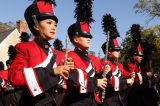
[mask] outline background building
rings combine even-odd
[[[8,47],[11,45],[15,46],[16,44],[20,42],[20,38],[19,37],[21,36],[21,32],[26,32],[28,31],[28,27],[26,21],[22,20],[18,20],[16,23],[16,27],[12,29],[8,30],[4,32],[1,32],[0,35],[0,61],[2,61],[5,65],[5,70],[6,68],[6,60],[10,59],[9,58],[8,53]]]

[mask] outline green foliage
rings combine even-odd
[[[160,17],[160,5],[159,0],[140,0],[135,4],[134,8],[137,10],[134,12],[139,13],[147,14],[149,16],[149,20],[147,21],[149,21],[155,18],[156,17]]]
[[[153,64],[154,68],[156,71],[160,71],[160,67],[159,69],[160,63],[160,25],[158,25],[152,28],[150,28],[143,30],[142,35],[146,41],[147,41],[151,44],[153,45],[153,51],[151,57],[152,61],[153,59]]]
[[[131,49],[131,44],[132,40],[131,36],[128,36],[128,34],[124,40],[123,39],[122,45],[121,43],[123,50],[122,48],[120,60],[123,64],[125,66],[127,66],[128,60],[129,62],[128,57],[128,51],[130,47]]]
[[[142,29],[141,31],[142,43],[143,41],[142,46],[143,46],[142,49],[145,49],[143,51],[145,50],[146,53],[145,58],[148,58],[152,60],[153,62],[153,67],[155,71],[160,71],[160,67],[159,69],[160,65],[160,25],[157,25],[157,26],[146,29]],[[129,36],[125,36],[127,37],[123,40],[122,44],[123,48],[122,51],[122,55],[120,61],[122,61],[123,64],[126,65],[128,61],[126,60],[128,60],[128,56],[127,52],[128,50],[131,46],[131,37]],[[147,46],[148,45],[150,46]]]

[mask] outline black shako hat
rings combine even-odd
[[[35,22],[34,21],[34,17],[36,18],[38,22],[45,19],[52,19],[56,21],[58,24],[58,19],[55,15],[55,12],[52,6],[52,5],[54,1],[48,0],[35,0],[25,11],[24,16],[26,20],[30,30],[33,34],[34,36],[38,36],[36,35],[36,31],[34,29]]]
[[[142,49],[141,44],[136,45],[138,46],[133,47],[128,50],[128,54],[130,57],[135,56],[143,56],[144,55]]]
[[[141,38],[140,25],[138,24],[132,24],[130,31],[130,35],[132,39],[132,47],[128,50],[128,54],[130,57],[135,56],[143,56],[144,55],[143,52],[141,44],[142,42]]]
[[[108,47],[108,51],[120,51],[121,49],[121,47],[120,47],[118,42],[117,39],[110,39]],[[106,50],[106,43],[107,42],[103,43],[101,47],[104,54],[105,54]]]
[[[74,37],[72,36],[77,36],[88,37],[92,38],[92,36],[90,32],[90,27],[88,23],[84,22],[77,22],[75,23],[70,26],[69,25],[68,32],[68,33],[70,40]]]
[[[90,27],[90,23],[94,21],[92,18],[92,8],[93,0],[74,0],[75,4],[76,2],[76,7],[74,13],[75,11],[74,19],[75,17],[77,21],[71,25],[69,26],[68,31],[69,38],[72,43],[73,43],[73,37],[76,36],[87,37],[92,38]]]
[[[118,30],[117,31],[116,20],[110,15],[112,14],[106,14],[102,17],[102,21],[101,24],[102,22],[102,27],[104,32],[107,36],[107,39],[109,39],[108,46],[108,51],[120,51],[121,50],[121,46],[120,48],[119,44],[117,40],[117,36],[118,38],[120,36]],[[103,43],[101,47],[104,54],[106,53],[106,43],[107,42]]]

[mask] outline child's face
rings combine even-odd
[[[75,45],[83,50],[85,50],[89,49],[91,41],[91,38],[89,37],[81,37],[75,36],[74,39]]]
[[[49,40],[54,39],[57,32],[57,24],[54,20],[50,19],[46,19],[39,22],[39,27],[35,27],[36,30],[40,32],[40,37],[46,40]]]
[[[118,59],[120,56],[120,51],[110,51],[112,52],[108,52],[110,53],[110,57]]]
[[[136,62],[141,63],[142,59],[142,57],[140,56],[133,56],[133,58]]]

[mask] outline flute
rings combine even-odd
[[[108,30],[107,34],[106,45],[105,57],[105,61],[107,61],[108,53],[109,40],[109,36],[110,32]],[[102,103],[105,98],[105,90],[103,90],[102,95]],[[106,78],[106,74],[107,74],[104,69],[102,76],[104,77],[102,78]]]

